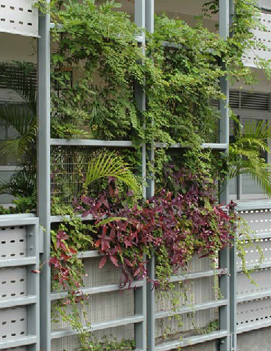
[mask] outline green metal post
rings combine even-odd
[[[45,262],[40,276],[41,292],[40,300],[41,304],[41,350],[46,351],[51,351],[51,304],[50,300],[51,288],[50,268],[48,264],[48,260],[50,256],[50,14],[43,14],[40,16],[39,27],[40,38],[38,45],[38,212],[40,224],[44,229],[44,252],[41,258],[41,262]],[[47,3],[51,2],[47,0]]]
[[[228,332],[228,336],[220,340],[220,351],[231,351],[230,319],[230,287],[229,274],[225,274],[220,277],[220,290],[224,298],[228,300],[227,305],[220,308],[220,329]],[[220,127],[220,143],[229,143],[229,112],[228,108],[229,100],[229,83],[226,74],[220,81],[221,92],[226,96],[226,100],[220,100],[219,106],[221,114]],[[219,0],[219,32],[221,37],[226,41],[229,36],[229,28],[230,14],[229,10],[230,8],[229,0]],[[220,252],[220,267],[227,269],[229,273],[230,266],[229,253],[229,248],[226,248]],[[229,190],[228,181],[225,181],[221,188],[220,202],[226,205],[229,201]]]
[[[147,350],[147,335],[146,337],[147,324],[146,320],[147,316],[146,295],[146,279],[142,287],[143,288],[135,289],[135,314],[143,314],[145,317],[143,322],[135,324],[135,333],[136,349],[143,350]],[[143,55],[145,52],[145,35],[144,31],[145,25],[145,0],[135,0],[135,22],[138,27],[142,29],[141,33],[142,43],[141,41]],[[138,107],[141,112],[144,112],[146,108],[146,99],[145,95],[144,86],[137,84],[135,91],[135,95]],[[145,143],[142,147],[142,169],[143,191],[143,196],[146,197],[146,190],[144,185],[146,178],[146,147]]]

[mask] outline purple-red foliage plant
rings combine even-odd
[[[163,189],[160,194],[136,204],[129,205],[127,199],[132,194],[128,194],[126,199],[119,198],[117,193],[112,197],[112,191],[102,193],[96,198],[85,196],[81,198],[81,203],[76,205],[76,211],[81,213],[83,217],[89,215],[93,216],[97,230],[93,237],[94,246],[103,256],[100,262],[101,269],[107,261],[111,261],[114,265],[122,269],[121,285],[125,285],[148,276],[145,264],[153,250],[157,258],[157,270],[160,281],[153,283],[165,285],[170,275],[180,267],[185,267],[188,261],[196,254],[201,257],[206,256],[213,258],[218,254],[219,250],[230,244],[234,231],[235,216],[233,211],[226,211],[216,202],[213,182],[206,177],[193,175],[185,169],[171,176],[178,190],[174,192]]]

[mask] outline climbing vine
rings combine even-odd
[[[84,274],[82,261],[79,257],[79,251],[96,249],[101,254],[100,269],[108,261],[122,270],[120,285],[125,288],[145,278],[152,284],[165,290],[170,287],[168,278],[179,269],[185,269],[190,259],[195,255],[215,259],[219,251],[230,244],[234,236],[236,218],[233,203],[228,205],[228,213],[217,202],[217,181],[222,180],[227,176],[228,165],[222,156],[200,151],[200,145],[204,142],[217,142],[219,114],[211,103],[224,98],[220,90],[219,81],[224,76],[250,83],[254,80],[251,70],[243,65],[242,58],[244,51],[255,46],[250,30],[259,25],[256,1],[235,0],[235,17],[232,25],[230,38],[223,40],[216,32],[211,32],[199,22],[194,28],[179,19],[170,19],[165,15],[155,17],[155,33],[146,33],[145,55],[135,39],[139,30],[126,13],[117,10],[121,5],[112,0],[99,5],[90,0],[51,1],[50,8],[46,9],[42,0],[36,4],[42,9],[49,10],[55,26],[54,34],[55,50],[52,55],[52,137],[116,140],[130,139],[138,147],[144,142],[181,143],[184,148],[182,159],[167,150],[159,151],[155,165],[149,165],[149,170],[156,179],[158,186],[155,196],[147,200],[142,199],[136,194],[123,185],[121,189],[114,176],[108,176],[108,180],[96,183],[91,190],[88,186],[86,170],[80,168],[80,177],[84,185],[74,196],[72,220],[53,229],[50,264],[52,268],[53,287],[68,292],[66,299],[59,301],[58,310],[64,320],[80,333],[81,349],[89,349],[90,337],[83,326],[77,307],[85,298],[81,291]],[[61,167],[69,158],[58,148],[53,154],[56,160],[54,177],[64,178]],[[145,266],[153,250],[157,256],[157,280],[151,281]],[[137,90],[143,87],[148,101],[146,111],[140,111],[136,98]],[[211,1],[204,6],[205,14],[218,11],[218,1]],[[122,152],[133,164],[139,162],[128,153]],[[54,198],[54,205],[63,210],[63,204]],[[214,177],[217,167],[223,171]],[[82,165],[86,159],[77,155]],[[92,219],[83,223],[80,217]],[[86,318],[85,327],[91,327]],[[126,168],[127,164],[123,163],[120,169]],[[67,313],[66,306],[73,306]],[[73,174],[72,164],[69,171]]]

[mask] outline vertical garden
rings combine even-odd
[[[247,131],[252,140],[244,140],[237,117],[230,115],[237,124],[236,143],[223,151],[210,145],[218,145],[221,115],[216,106],[217,101],[225,105],[227,98],[221,90],[221,80],[225,78],[250,84],[255,81],[252,71],[244,65],[242,57],[245,51],[256,46],[251,30],[259,26],[259,11],[254,0],[235,0],[235,13],[227,40],[203,25],[203,18],[219,13],[218,1],[211,1],[205,4],[194,28],[179,19],[169,18],[166,14],[154,17],[154,31],[139,28],[121,8],[121,4],[112,0],[99,4],[89,0],[69,1],[40,2],[36,4],[43,13],[50,14],[53,24],[51,62],[51,125],[50,214],[56,219],[51,226],[51,253],[49,261],[42,262],[41,269],[49,265],[52,273],[52,289],[57,292],[67,291],[67,295],[54,305],[54,319],[61,318],[79,333],[81,350],[114,348],[127,347],[126,343],[109,344],[95,340],[90,335],[91,325],[84,313],[84,306],[87,296],[82,293],[85,279],[84,267],[79,252],[96,250],[100,255],[99,269],[110,262],[120,270],[120,288],[134,288],[144,280],[164,298],[170,297],[173,310],[177,310],[181,299],[188,299],[185,289],[177,289],[169,277],[187,273],[192,257],[209,258],[213,269],[219,270],[219,252],[233,244],[237,220],[233,203],[220,203],[219,196],[228,177],[250,170],[255,162],[254,174],[267,193],[271,192],[269,181],[269,171],[260,155],[260,150],[268,150],[266,139],[271,133],[268,125],[260,125],[257,134]],[[0,106],[0,118],[5,119],[18,130],[18,139],[0,144],[4,156],[16,156],[23,167],[9,182],[1,184],[2,192],[9,192],[16,197],[15,206],[2,212],[35,212],[37,191],[36,182],[36,142],[37,128],[35,83],[29,77],[34,67],[23,65],[23,75],[16,76],[16,68],[12,79],[22,79],[14,88],[24,97],[26,103],[19,122],[10,109]],[[147,266],[154,254],[156,274],[154,279]],[[215,320],[214,324],[197,331],[202,334],[218,327]],[[214,277],[215,297],[219,297],[218,279]],[[174,332],[169,328],[164,328],[164,339]],[[259,60],[259,64],[269,73],[267,65]],[[0,71],[4,75],[8,66],[3,64]],[[183,322],[179,317],[178,326]]]

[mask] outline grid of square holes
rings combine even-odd
[[[19,258],[26,257],[27,252],[26,239],[26,228],[22,226],[18,227],[0,227],[0,260],[9,259],[14,259]]]
[[[15,34],[19,34],[27,36],[38,37],[38,10],[32,7],[33,0],[0,0],[0,32],[5,32]]]
[[[270,298],[264,298],[266,299],[261,299],[244,303],[238,304],[237,311],[237,324],[238,326],[242,326],[251,324],[259,322],[264,322],[270,320],[270,324],[271,322],[271,303]]]
[[[265,14],[262,13],[261,16],[260,20],[262,24],[266,27],[266,31],[258,30],[253,30],[254,37],[255,39],[259,44],[262,44],[266,47],[264,48],[255,49],[247,51],[245,55],[243,57],[243,61],[247,66],[252,67],[256,67],[257,63],[257,57],[255,56],[258,56],[262,59],[267,59],[265,60],[271,59],[271,15]]]
[[[26,268],[24,267],[17,267],[15,268],[4,268],[0,269],[0,300],[14,298],[27,295],[27,277]]]
[[[27,335],[27,308],[25,307],[20,307],[16,308],[13,308],[0,310],[0,342],[5,340],[14,338],[23,337]]]

